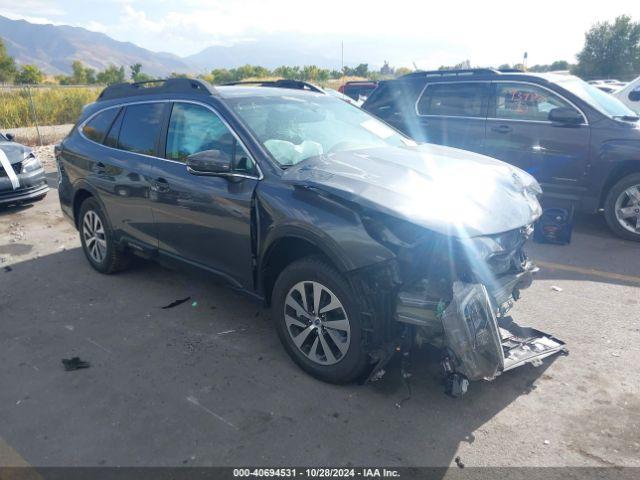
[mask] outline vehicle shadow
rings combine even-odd
[[[11,204],[0,206],[0,216],[8,215],[17,213],[28,210],[34,206],[33,202],[26,204]]]
[[[489,382],[473,382],[463,399],[445,397],[439,371],[439,353],[428,347],[415,351],[411,358],[409,388],[402,380],[397,359],[388,366],[386,375],[374,384],[338,386],[326,384],[307,376],[287,357],[268,318],[268,312],[254,302],[212,279],[169,270],[149,262],[139,262],[132,270],[115,275],[99,275],[88,266],[79,248],[13,264],[11,273],[0,272],[0,282],[5,286],[0,305],[4,335],[0,342],[0,362],[13,368],[0,369],[0,384],[13,386],[0,393],[0,415],[6,419],[5,439],[34,465],[94,465],[103,458],[106,465],[181,465],[193,454],[202,465],[245,465],[420,466],[443,467],[453,464],[461,444],[473,444],[484,425],[522,396],[530,395],[553,359],[547,359],[540,368],[521,367]],[[59,365],[61,357],[76,355],[92,362],[92,368],[76,375],[63,372]],[[34,405],[46,404],[46,408],[3,410],[27,393]],[[178,435],[180,442],[140,442],[141,438],[174,438]],[[16,302],[23,291],[38,291],[29,302]],[[176,299],[190,299],[172,309],[162,309]],[[35,431],[47,432],[48,441],[30,433]],[[114,432],[111,421],[126,418]],[[230,432],[217,415],[235,426]],[[26,363],[39,369],[35,372],[18,366]],[[195,396],[206,409],[193,407]],[[60,418],[74,428],[60,428]]]

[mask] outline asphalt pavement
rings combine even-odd
[[[599,216],[578,217],[572,243],[565,246],[529,244],[530,256],[542,266],[536,280],[511,312],[518,323],[549,332],[567,342],[571,355],[555,357],[540,367],[522,367],[488,382],[472,383],[468,395],[456,400],[444,396],[438,370],[437,353],[425,348],[412,357],[410,390],[401,382],[398,364],[392,364],[383,380],[369,385],[330,386],[306,375],[287,357],[263,307],[220,283],[141,261],[130,270],[110,277],[92,271],[80,248],[77,232],[61,217],[53,172],[48,175],[53,188],[45,200],[34,205],[0,210],[0,465],[72,466],[303,465],[455,466],[456,456],[467,466],[640,466],[640,268],[640,245],[613,238]],[[91,363],[88,369],[66,372],[60,360],[76,356]],[[169,310],[161,307],[188,296],[187,301]]]

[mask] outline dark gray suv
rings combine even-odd
[[[392,81],[382,82],[362,107],[417,140],[455,147],[484,154],[507,162],[528,172],[540,182],[543,190],[543,204],[571,204],[586,212],[595,212],[603,208],[608,224],[613,232],[626,239],[640,241],[640,120],[636,114],[614,97],[571,75],[543,74],[478,69],[474,70],[415,72]]]
[[[442,146],[419,145],[365,112],[304,83],[290,82],[215,87],[198,80],[177,79],[151,84],[123,84],[107,88],[96,103],[86,107],[78,124],[57,149],[60,205],[78,229],[87,260],[98,272],[111,273],[126,267],[132,254],[205,270],[225,279],[235,288],[271,306],[274,325],[287,352],[306,372],[329,382],[348,382],[368,375],[377,378],[392,355],[428,341],[441,350],[450,393],[462,394],[468,381],[490,378],[524,363],[534,363],[565,348],[564,343],[550,335],[514,324],[507,312],[531,282],[534,268],[522,248],[542,210],[538,202],[539,185],[528,173],[491,158]]]

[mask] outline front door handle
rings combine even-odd
[[[491,131],[504,134],[509,133],[512,131],[512,128],[507,125],[498,125],[500,126],[495,126],[491,128]]]
[[[105,173],[106,169],[105,163],[99,162],[95,164],[93,168],[93,171],[98,174],[102,174]]]

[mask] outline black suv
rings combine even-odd
[[[117,85],[106,88],[96,103],[86,107],[78,124],[57,149],[60,204],[80,232],[83,249],[90,264],[99,272],[112,273],[128,265],[131,254],[197,267],[225,278],[232,286],[271,305],[274,324],[288,353],[305,371],[330,382],[346,382],[372,375],[376,379],[393,353],[410,349],[418,339],[441,348],[451,394],[464,392],[467,381],[486,378],[565,349],[563,343],[549,335],[513,324],[506,311],[531,282],[533,267],[522,248],[540,211],[538,184],[528,173],[487,157],[441,146],[419,145],[358,108],[298,81],[215,87],[199,80],[173,79],[158,83]]]
[[[543,205],[568,204],[586,212],[595,212],[603,208],[609,227],[622,238],[640,241],[640,123],[637,115],[616,99],[574,76],[554,74],[531,74],[518,71],[499,71],[488,69],[416,72],[391,81],[382,82],[362,107],[417,140],[455,147],[480,153],[505,161],[530,173],[540,182],[544,192]]]

